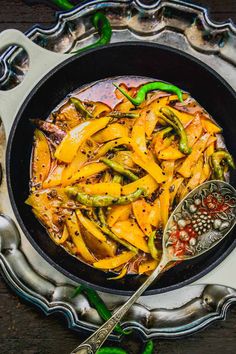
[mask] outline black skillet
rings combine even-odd
[[[34,128],[29,120],[36,117],[47,117],[57,104],[69,93],[85,84],[108,77],[123,75],[136,75],[154,78],[172,83],[189,92],[216,120],[222,128],[227,147],[232,154],[236,156],[236,95],[230,86],[215,72],[203,63],[184,53],[164,46],[138,42],[132,43],[113,44],[102,48],[90,51],[78,57],[72,57],[55,68],[40,81],[32,90],[22,105],[15,120],[9,137],[7,149],[7,176],[10,199],[17,219],[27,238],[42,257],[46,259],[51,265],[70,278],[79,283],[84,283],[96,289],[117,294],[129,295],[141,284],[144,278],[143,276],[127,276],[121,280],[111,281],[107,280],[108,275],[101,271],[94,269],[75,259],[51,240],[44,229],[31,212],[31,208],[24,203],[29,193],[29,170]],[[210,252],[190,262],[178,265],[164,274],[145,294],[151,294],[164,292],[176,289],[195,281],[207,273],[215,267],[232,251],[236,244],[233,233]],[[231,175],[231,184],[236,187],[236,175],[234,171]]]

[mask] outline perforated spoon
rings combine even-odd
[[[95,354],[121,319],[138,299],[170,262],[189,260],[199,256],[213,248],[216,245],[231,231],[235,224],[236,218],[236,190],[229,184],[222,181],[213,180],[204,183],[196,188],[185,197],[178,205],[170,217],[165,228],[163,236],[163,252],[161,260],[157,267],[153,272],[133,295],[129,299],[126,303],[119,308],[106,323],[105,323],[85,341],[73,350],[71,354]]]

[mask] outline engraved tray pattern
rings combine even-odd
[[[27,32],[27,36],[40,46],[56,52],[67,52],[84,46],[93,42],[98,37],[91,25],[91,13],[99,9],[103,10],[110,19],[113,30],[112,42],[131,41],[150,41],[171,46],[187,52],[203,61],[216,70],[236,89],[235,67],[236,63],[236,29],[231,21],[219,25],[211,22],[205,9],[195,5],[185,3],[181,1],[155,1],[148,5],[138,1],[121,0],[117,1],[88,1],[83,3],[74,10],[57,14],[57,24],[48,30],[35,26]],[[39,307],[47,314],[58,311],[64,314],[68,322],[68,327],[78,330],[94,331],[101,323],[100,317],[95,309],[91,307],[83,295],[78,295],[75,299],[71,299],[71,295],[76,285],[70,280],[57,271],[38,255],[12,220],[4,215],[11,215],[11,210],[7,193],[4,170],[0,193],[0,260],[0,264],[4,278],[14,290],[28,301]],[[217,319],[224,319],[229,305],[236,301],[236,290],[222,286],[212,285],[205,286],[193,285],[183,289],[176,290],[170,293],[143,297],[132,308],[124,319],[123,324],[124,329],[132,328],[139,331],[143,339],[162,337],[177,337],[195,332],[203,328]],[[0,90],[8,90],[21,82],[28,69],[28,60],[26,52],[20,48],[10,47],[0,58],[2,73],[0,80]],[[110,309],[115,310],[121,303],[125,301],[125,297],[101,293],[100,294]],[[0,125],[0,162],[3,162],[6,143],[4,139],[3,126]],[[119,339],[119,335],[112,335],[110,339]]]

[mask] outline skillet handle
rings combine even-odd
[[[61,54],[52,52],[40,47],[29,39],[21,32],[17,30],[9,29],[11,30],[6,30],[0,33],[0,51],[12,45],[17,45],[23,47],[29,55],[29,69],[21,83],[16,87],[7,91],[0,91],[0,116],[3,122],[5,130],[6,138],[8,138],[14,119],[21,105],[34,86],[39,82],[42,77],[57,65],[72,55],[68,54]]]

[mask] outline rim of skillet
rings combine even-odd
[[[28,231],[21,217],[16,204],[13,191],[11,185],[10,164],[11,150],[16,128],[26,107],[30,101],[32,97],[37,91],[39,87],[43,84],[60,69],[70,63],[77,60],[82,57],[98,51],[107,50],[111,47],[128,46],[140,46],[155,47],[167,51],[176,53],[194,62],[209,72],[218,79],[221,85],[225,86],[228,91],[229,91],[236,101],[236,93],[232,87],[213,69],[200,60],[187,53],[181,51],[181,50],[164,45],[155,43],[139,41],[133,41],[131,42],[120,42],[111,44],[88,50],[81,54],[72,56],[56,66],[40,79],[23,101],[16,115],[12,125],[7,143],[6,154],[6,170],[7,184],[11,205],[17,220],[23,232],[36,251],[52,266],[58,271],[70,279],[76,282],[87,286],[99,291],[116,295],[129,296],[133,294],[137,290],[127,290],[113,289],[105,286],[97,285],[91,282],[82,279],[72,274],[54,261],[48,254],[43,251]],[[236,238],[220,256],[203,270],[196,274],[176,284],[171,285],[164,288],[146,290],[142,295],[154,295],[168,292],[179,289],[187,285],[190,285],[207,274],[220,264],[233,250],[236,246]],[[79,258],[77,262],[81,262]],[[93,82],[99,81],[98,79]]]

